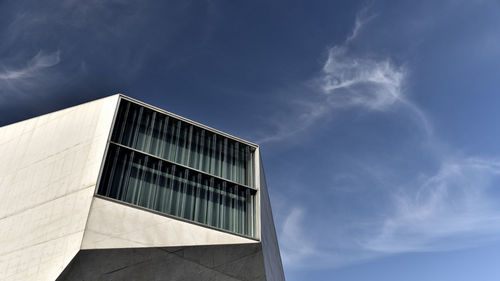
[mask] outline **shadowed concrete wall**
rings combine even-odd
[[[227,245],[155,248],[119,249],[97,250],[82,250],[57,280],[62,281],[91,280],[124,281],[148,281],[152,280],[159,281],[195,280],[246,281],[255,281],[266,280],[264,271],[261,244],[242,244],[240,245]]]
[[[280,281],[285,280],[282,264],[273,217],[264,171],[261,159],[260,171],[261,213],[261,218],[262,232],[261,236],[266,275],[268,281]]]

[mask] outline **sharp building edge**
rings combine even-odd
[[[115,95],[9,125],[0,128],[0,270],[0,280],[284,280],[284,276],[264,172],[258,146],[254,144],[122,95]]]

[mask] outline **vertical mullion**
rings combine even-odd
[[[132,204],[135,204],[136,196],[141,175],[142,175],[142,171],[140,168],[142,165],[142,159],[138,157],[139,158],[137,161],[137,166],[136,170],[137,170],[136,176],[134,179],[132,188],[130,191],[130,195],[131,197],[128,202]]]
[[[145,188],[144,192],[145,198],[144,197],[145,201],[143,205],[141,202],[141,206],[146,207],[152,209],[151,205],[152,201],[152,198],[155,186],[154,187],[155,178],[155,174],[157,167],[156,162],[155,164],[153,161],[151,169],[150,167],[145,167],[146,171],[150,170],[150,176],[146,175],[145,178],[145,182],[144,184]]]
[[[223,229],[227,228],[226,227],[225,224],[226,220],[225,218],[226,212],[225,208],[226,204],[226,198],[227,194],[226,187],[226,182],[224,181],[222,182],[221,191],[221,196],[219,208],[220,209],[219,214],[219,227]]]
[[[128,161],[128,166],[127,171],[125,175],[125,181],[123,189],[121,191],[120,197],[117,197],[121,200],[126,202],[127,195],[129,184],[130,186],[130,176],[133,164],[135,153],[133,150],[130,154],[130,157]]]
[[[203,192],[201,194],[200,199],[201,197],[200,216],[200,222],[205,223],[207,222],[206,218],[207,214],[207,210],[208,202],[207,198],[208,194],[208,181],[206,178],[200,177],[201,181],[201,187]]]
[[[214,179],[212,176],[209,181],[209,185],[208,190],[209,190],[207,198],[208,199],[207,214],[207,224],[209,225],[213,225],[213,221],[212,223],[213,217],[213,213],[214,205],[213,201],[214,187]]]
[[[229,156],[230,154],[229,161],[229,167],[228,179],[234,181],[234,175],[233,177],[234,171],[234,143],[235,142],[231,141],[229,147]]]
[[[249,176],[249,186],[255,187],[255,176],[254,163],[255,151],[251,151],[250,149],[249,162],[248,166]]]
[[[169,129],[171,133],[169,145],[168,156],[167,154],[168,158],[167,159],[171,161],[175,161],[175,154],[174,156],[175,150],[176,131],[176,126],[174,121],[172,120],[171,124],[169,125],[170,127],[170,129]]]
[[[190,220],[194,220],[196,196],[196,179],[195,181],[196,176],[194,175],[192,175],[191,180],[188,180],[188,184],[190,192],[191,192],[189,201],[191,202],[188,204],[189,208],[189,218]]]
[[[187,154],[185,159],[184,160],[185,165],[190,166],[192,165],[191,160],[191,152],[193,129],[193,125],[189,125],[189,131],[187,143],[186,147],[187,149]]]
[[[224,138],[223,145],[224,154],[223,157],[224,157],[223,162],[223,166],[222,177],[225,178],[229,178],[227,177],[228,171],[228,138]]]
[[[151,145],[153,138],[155,126],[156,118],[156,113],[157,112],[153,111],[151,120],[150,124],[147,124],[147,127],[145,141],[145,146],[144,151],[152,154],[155,155],[156,151],[153,151],[151,147]]]
[[[221,184],[219,180],[217,183],[217,185],[214,190],[214,213],[213,218],[214,216],[213,222],[213,226],[215,227],[219,227],[219,220],[220,204],[221,188]]]
[[[201,141],[200,148],[199,161],[199,165],[198,169],[202,171],[204,171],[203,167],[205,159],[204,160],[205,156],[205,130],[202,129],[201,132],[201,138],[200,136]]]
[[[214,133],[212,136],[212,148],[211,152],[212,154],[210,168],[211,166],[210,170],[211,174],[215,175],[215,171],[216,153],[217,135]]]
[[[246,193],[245,189],[241,189],[239,199],[240,212],[239,223],[239,229],[241,234],[245,234],[245,197]]]
[[[146,173],[147,173],[148,156],[145,156],[144,159],[144,163],[143,163],[139,179],[139,186],[137,190],[137,197],[135,201],[136,206],[137,205],[140,205],[140,199],[141,201],[143,187],[146,183],[145,182]]]
[[[236,182],[241,183],[240,181],[239,172],[240,174],[239,155],[239,144],[237,141],[235,144],[235,153],[234,157],[235,169],[234,175],[235,173],[234,180]]]
[[[178,162],[179,154],[181,149],[180,148],[180,143],[181,125],[182,125],[181,121],[178,121],[177,124],[176,134],[175,143],[175,151],[173,157],[173,161]]]
[[[198,166],[200,155],[200,130],[196,128],[195,129],[195,144],[194,142],[195,149],[193,152],[193,163],[191,163],[192,167],[193,167],[196,169]]]
[[[135,127],[137,122],[138,116],[138,111],[137,107],[134,107],[133,112],[131,125],[129,129],[127,131],[129,132],[126,143],[122,143],[128,146],[132,146],[133,138],[134,140],[134,135]]]
[[[165,196],[163,199],[164,204],[163,205],[163,212],[168,213],[170,212],[170,208],[172,193],[172,186],[171,188],[172,182],[172,166],[168,166],[166,169],[166,171],[165,178],[166,176],[165,183],[165,187],[166,189]]]
[[[224,158],[223,151],[223,142],[224,138],[219,138],[217,142],[217,157],[216,166],[217,168],[216,175],[221,177],[223,172],[223,156]]]
[[[132,143],[129,145],[132,147],[137,148],[137,142],[141,124],[143,115],[143,107],[140,107],[139,111],[139,115],[137,120],[138,120],[136,124],[135,125],[133,139]]]
[[[180,199],[180,207],[178,204],[178,208],[180,211],[180,217],[185,218],[186,218],[187,214],[186,215],[187,203],[188,184],[189,176],[189,170],[187,169],[184,170],[184,175],[181,186],[181,192],[180,194],[182,195]]]
[[[188,129],[186,128],[186,124],[181,124],[183,125],[181,129],[182,135],[183,136],[182,140],[182,144],[180,148],[180,156],[179,163],[186,165],[186,155],[188,139]]]
[[[162,134],[162,135],[159,142],[160,144],[160,151],[159,153],[160,157],[167,159],[169,159],[167,154],[166,156],[165,154],[166,148],[169,147],[167,138],[168,136],[169,116],[165,116],[163,125]]]
[[[237,185],[235,185],[233,195],[234,200],[233,201],[233,209],[234,213],[233,220],[233,232],[238,232],[238,222],[239,216],[238,199],[239,189]]]
[[[156,176],[155,181],[153,188],[154,188],[153,198],[152,209],[157,210],[158,210],[157,203],[158,205],[158,198],[161,194],[160,183],[160,179],[162,175],[162,166],[163,162],[158,160],[157,170],[153,172],[156,172]]]
[[[234,200],[233,195],[234,191],[234,187],[232,187],[230,188],[229,197],[229,211],[230,209],[229,216],[229,226],[228,230],[235,232],[234,231]]]
[[[124,132],[126,127],[128,118],[129,118],[129,114],[130,102],[126,102],[126,104],[125,113],[120,117],[122,117],[120,131],[117,141],[117,142],[122,144]]]
[[[128,160],[129,154],[125,152],[123,158],[120,159],[121,164],[120,175],[119,179],[118,184],[117,190],[115,191],[114,195],[111,196],[111,198],[119,199],[119,195],[121,192],[122,188],[124,184],[125,176],[124,176],[127,169]]]
[[[111,163],[111,168],[109,176],[110,177],[106,189],[106,190],[105,194],[108,198],[113,184],[114,175],[116,168],[117,163],[120,150],[120,148],[118,145],[114,151],[114,153],[113,162],[108,164],[109,166]]]
[[[251,236],[252,234],[250,230],[250,212],[251,210],[249,205],[250,201],[250,189],[246,189],[245,194],[245,215],[244,222],[245,230],[244,234]]]
[[[161,115],[158,118],[158,127],[156,139],[154,142],[154,148],[151,150],[154,152],[150,153],[159,156],[161,159],[162,155],[160,152],[162,136],[163,127],[164,117],[163,119]],[[154,137],[154,132],[153,135]]]
[[[171,173],[168,192],[169,194],[169,196],[167,198],[167,207],[168,213],[173,214],[172,209],[173,199],[174,193],[175,177],[176,171],[176,167],[174,164],[171,168]]]
[[[245,184],[249,186],[251,186],[250,182],[250,178],[249,173],[250,173],[249,168],[249,158],[250,154],[249,150],[250,150],[248,146],[245,147],[245,153],[244,151],[245,157],[244,165],[245,173]]]

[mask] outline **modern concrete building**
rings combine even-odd
[[[121,95],[116,95],[62,110],[0,128],[0,280],[284,280],[283,272],[266,183],[257,145]]]

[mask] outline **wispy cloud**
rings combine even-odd
[[[440,167],[434,173],[427,176],[420,176],[417,180],[409,179],[409,183],[404,186],[397,186],[386,181],[389,200],[375,199],[380,209],[373,209],[370,215],[355,216],[324,213],[320,215],[315,213],[305,205],[295,205],[289,209],[280,233],[280,241],[284,262],[289,269],[333,268],[397,254],[419,252],[447,251],[472,247],[499,240],[500,228],[500,204],[496,200],[498,193],[496,188],[500,180],[500,161],[493,159],[469,158],[457,158],[442,162]]]
[[[283,262],[286,264],[295,264],[303,260],[304,258],[316,255],[318,251],[308,238],[302,226],[304,222],[304,209],[297,207],[291,209],[289,214],[283,222],[282,233],[280,237],[280,241],[283,246],[281,250],[283,258]]]
[[[259,143],[278,141],[303,132],[315,124],[317,120],[335,112],[346,109],[360,108],[370,111],[386,111],[397,105],[406,106],[411,111],[412,117],[417,119],[418,123],[422,125],[424,130],[430,133],[431,129],[425,115],[407,99],[403,92],[407,75],[407,70],[404,65],[397,65],[388,57],[363,57],[351,50],[351,45],[358,37],[362,28],[377,16],[368,14],[368,8],[364,8],[357,14],[354,27],[344,42],[330,47],[327,51],[327,57],[318,76],[308,83],[308,87],[299,91],[307,91],[307,95],[293,101],[293,106],[295,110],[294,118],[275,118],[273,133],[268,134],[264,137],[255,141]]]
[[[346,38],[345,43],[347,44],[357,38],[363,27],[366,24],[377,16],[377,15],[373,14],[369,14],[369,10],[370,6],[366,5],[357,13],[355,21],[354,26],[350,35]]]
[[[476,246],[488,242],[499,240],[500,230],[500,204],[493,200],[500,177],[500,159],[459,155],[433,133],[432,124],[424,111],[409,97],[405,87],[410,74],[406,66],[395,64],[389,57],[363,56],[352,50],[351,46],[361,35],[360,31],[372,17],[358,16],[352,32],[345,41],[328,49],[328,55],[320,74],[313,82],[317,90],[308,94],[322,97],[317,101],[304,103],[307,110],[297,111],[295,119],[282,127],[298,125],[297,129],[274,135],[267,140],[276,141],[289,134],[297,134],[314,125],[317,119],[331,113],[347,109],[371,112],[391,112],[397,119],[403,115],[412,119],[407,126],[421,129],[421,134],[415,145],[424,147],[425,153],[431,155],[435,171],[424,169],[402,183],[390,181],[382,174],[389,170],[396,171],[402,167],[392,167],[393,163],[380,160],[370,168],[384,187],[385,198],[377,198],[379,207],[362,217],[351,214],[343,216],[324,213],[319,220],[303,219],[318,217],[310,207],[303,203],[285,209],[288,214],[284,221],[280,235],[285,264],[290,268],[335,267],[390,255],[412,252],[453,250]],[[354,169],[354,178],[363,177],[359,169]],[[353,184],[351,190],[360,187]]]
[[[51,53],[46,52],[41,50],[33,57],[28,61],[24,67],[15,69],[9,67],[2,64],[0,72],[0,80],[17,80],[31,78],[35,76],[40,74],[45,68],[48,68],[58,64],[60,61],[60,54],[59,50]]]
[[[500,176],[500,163],[495,160],[467,158],[443,162],[437,173],[423,180],[419,186],[409,186],[405,188],[403,194],[394,195],[394,212],[383,221],[377,234],[363,244],[366,249],[386,253],[393,253],[448,250],[472,246],[481,241],[493,238],[500,233],[500,205],[488,195],[495,189],[496,181]],[[462,236],[470,238],[456,240]]]
[[[59,50],[52,52],[48,52],[40,50],[37,54],[23,63],[22,63],[20,67],[12,67],[0,62],[0,103],[2,103],[8,98],[22,98],[28,95],[33,95],[28,93],[35,91],[36,88],[51,82],[50,78],[52,72],[50,69],[60,63],[61,59]]]
[[[323,67],[318,86],[326,97],[327,104],[331,110],[350,108],[356,107],[362,109],[372,111],[385,111],[393,109],[397,106],[403,107],[404,112],[410,117],[414,119],[416,124],[428,135],[432,135],[432,127],[426,116],[421,109],[408,99],[405,93],[405,82],[409,71],[403,66],[397,66],[391,62],[390,58],[382,58],[376,59],[368,58],[364,58],[357,55],[350,54],[349,45],[344,44],[339,46],[334,46],[328,50],[328,57]],[[322,113],[328,112],[323,109]]]
[[[328,96],[328,103],[334,107],[360,106],[372,110],[385,110],[396,103],[404,101],[402,89],[405,76],[405,69],[394,66],[388,59],[379,60],[365,59],[348,55],[348,48],[344,46],[334,46],[329,51],[328,58],[323,68],[322,82],[320,85],[322,92]]]

